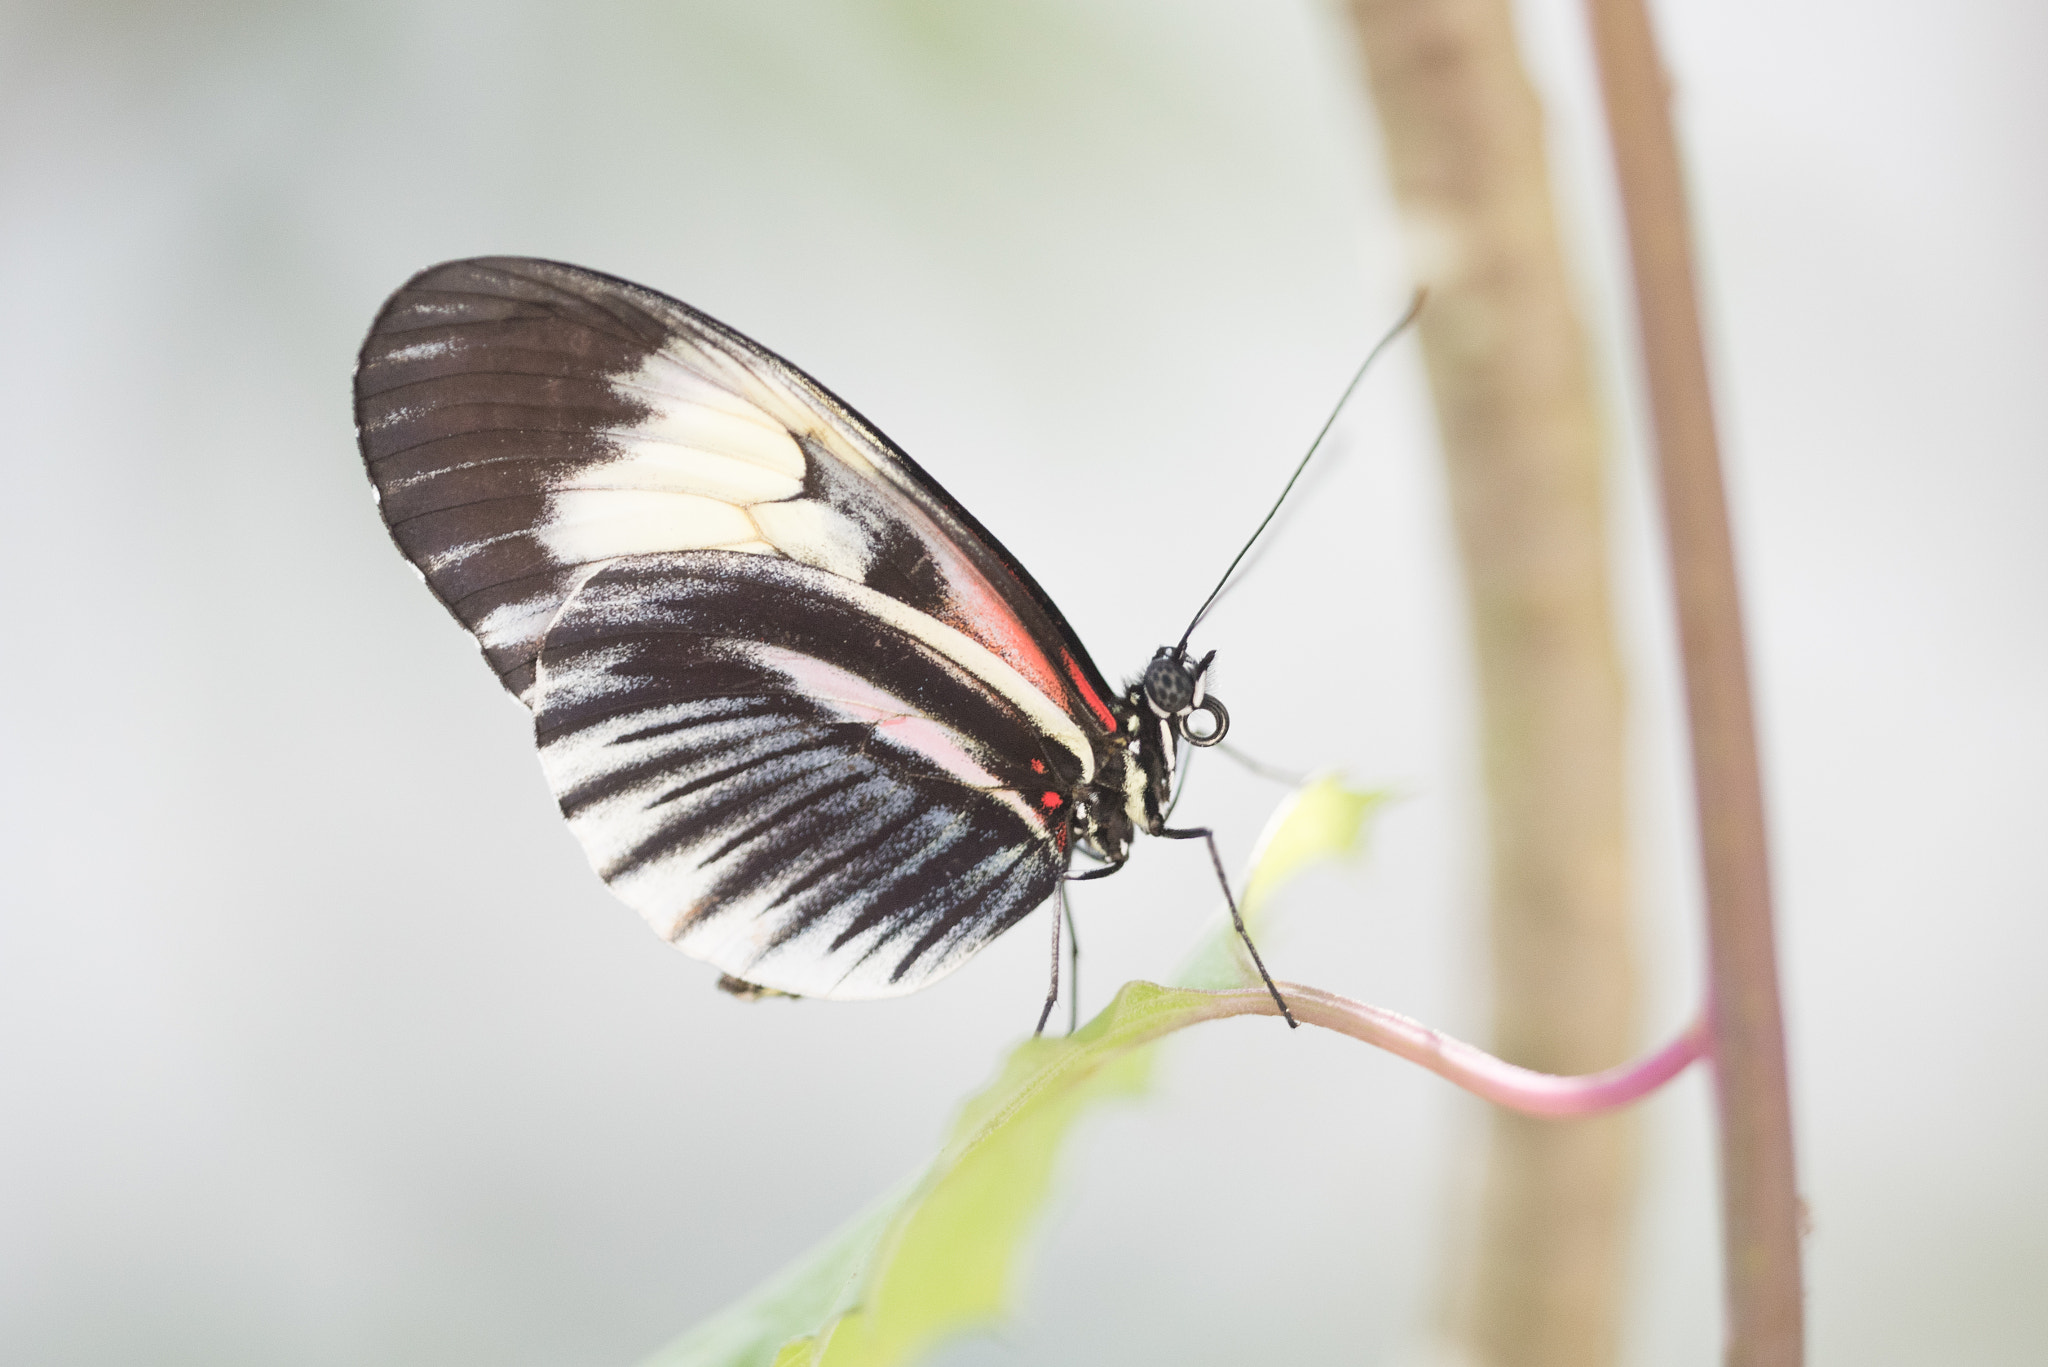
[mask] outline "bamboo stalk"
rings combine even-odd
[[[1588,6],[1628,235],[1645,380],[1648,391],[1683,659],[1708,924],[1712,1045],[1719,1113],[1730,1367],[1798,1367],[1804,1349],[1798,1206],[1784,1036],[1778,989],[1764,811],[1740,601],[1696,296],[1686,195],[1669,109],[1669,91],[1642,0],[1590,0]]]
[[[1603,491],[1603,437],[1589,359],[1552,205],[1541,108],[1520,60],[1509,0],[1352,0],[1351,7],[1418,273],[1430,296],[1418,326],[1436,407],[1470,609],[1479,691],[1491,858],[1493,1048],[1516,1062],[1555,1073],[1587,1073],[1623,1058],[1633,1043],[1635,994],[1625,830],[1624,697],[1611,623]],[[1633,1189],[1633,1133],[1621,1115],[1558,1126],[1499,1111],[1491,1115],[1476,1239],[1468,1265],[1453,1269],[1449,1334],[1464,1356],[1492,1367],[1599,1367],[1616,1357]]]

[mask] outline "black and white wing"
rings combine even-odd
[[[948,970],[1046,899],[1063,869],[1053,821],[1070,777],[1046,781],[1048,747],[1032,718],[927,641],[879,613],[874,591],[791,560],[723,551],[623,558],[594,575],[571,600],[544,640],[536,728],[544,770],[578,839],[612,889],[680,948],[748,981],[807,996],[874,997],[909,991]]]
[[[1049,896],[1063,863],[1064,807],[1093,774],[1095,742],[1116,728],[1107,688],[1048,598],[972,518],[853,411],[786,362],[682,304],[625,282],[558,263],[491,258],[424,271],[390,299],[364,345],[356,381],[361,448],[393,538],[534,716],[544,769],[577,838],[610,887],[680,948],[750,982],[808,996],[871,997],[908,992],[948,970]]]

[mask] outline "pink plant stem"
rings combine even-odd
[[[1300,1021],[1334,1030],[1402,1057],[1493,1103],[1527,1114],[1544,1117],[1568,1117],[1594,1114],[1628,1105],[1661,1087],[1705,1053],[1706,1027],[1697,1020],[1657,1052],[1600,1073],[1572,1076],[1548,1074],[1513,1065],[1398,1013],[1305,985],[1279,982],[1278,986]],[[1261,988],[1213,993],[1217,1017],[1245,1014],[1278,1015],[1271,997]]]

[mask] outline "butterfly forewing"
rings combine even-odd
[[[424,271],[388,302],[363,349],[356,386],[362,449],[393,537],[449,610],[474,633],[502,683],[533,710],[545,772],[578,839],[607,884],[680,948],[748,981],[802,995],[869,997],[907,992],[949,969],[1048,897],[1064,864],[1064,805],[1092,777],[1096,743],[1116,726],[1101,678],[1044,594],[957,503],[860,418],[797,369],[681,303],[618,280],[557,263],[491,258]]]
[[[652,291],[573,266],[521,259],[481,259],[430,268],[393,296],[371,331],[357,371],[358,420],[365,455],[394,535],[445,604],[476,634],[509,690],[525,697],[545,626],[591,566],[622,555],[715,548],[785,556],[870,586],[969,635],[1002,658],[1060,711],[1094,730],[1114,730],[1106,686],[1045,595],[957,503],[853,411],[791,365],[689,307]]]

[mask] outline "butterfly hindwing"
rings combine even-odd
[[[743,980],[801,995],[874,998],[908,992],[945,972],[1047,898],[1062,870],[1058,805],[1075,772],[1004,697],[912,633],[876,614],[873,592],[806,565],[741,552],[623,558],[587,580],[548,633],[540,658],[536,733],[546,774],[573,829],[608,885],[677,946]]]

